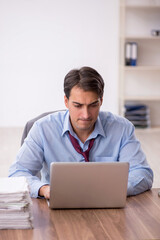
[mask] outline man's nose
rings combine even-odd
[[[88,119],[90,115],[89,110],[87,107],[84,107],[83,110],[83,117],[84,119]]]

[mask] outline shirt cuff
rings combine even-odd
[[[30,196],[33,198],[42,198],[38,195],[39,191],[39,190],[42,186],[47,185],[48,185],[48,183],[44,183],[40,181],[38,181],[34,182],[31,186],[30,184]]]
[[[127,196],[131,196],[134,195],[134,189],[130,183],[128,182],[127,192]]]

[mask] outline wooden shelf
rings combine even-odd
[[[153,10],[158,9],[160,8],[160,5],[156,4],[154,5],[126,5],[125,8],[128,9],[137,9],[135,10],[140,9],[149,9],[147,10],[155,9]],[[123,7],[122,5],[121,7]]]
[[[124,96],[124,100],[127,101],[160,101],[160,96]]]
[[[148,40],[156,40],[160,41],[160,36],[126,36],[124,37],[123,35],[123,39],[124,38],[127,40],[133,40],[131,41],[136,40],[138,41],[139,40],[147,41]]]
[[[135,128],[135,132],[137,132],[146,131],[150,133],[151,132],[156,133],[156,132],[160,133],[160,126],[154,126],[156,127],[152,126],[154,127],[140,128]]]
[[[124,67],[122,65],[122,69],[123,67],[126,72],[127,71],[160,71],[160,66],[124,66]]]
[[[120,50],[119,67],[119,112],[123,117],[124,111],[124,106],[127,101],[129,102],[145,104],[149,107],[150,111],[151,126],[158,126],[160,130],[160,107],[159,109],[160,101],[160,49],[160,36],[152,36],[150,32],[154,29],[159,29],[160,15],[160,1],[141,1],[120,0],[120,33],[119,46]],[[138,45],[138,53],[137,66],[125,66],[125,50],[126,42],[136,42]]]

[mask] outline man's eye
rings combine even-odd
[[[100,104],[99,103],[95,103],[90,106],[92,107],[96,107]]]
[[[77,108],[80,108],[82,106],[80,105],[73,105]]]

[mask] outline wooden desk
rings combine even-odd
[[[160,239],[160,197],[158,197],[158,189],[153,189],[137,196],[128,198],[126,206],[124,209],[100,209],[56,210],[50,210],[47,205],[46,201],[41,199],[33,199],[34,228],[31,230],[0,230],[0,240],[46,240],[54,239],[55,240],[84,240],[91,239],[102,240],[106,239],[117,240]]]

